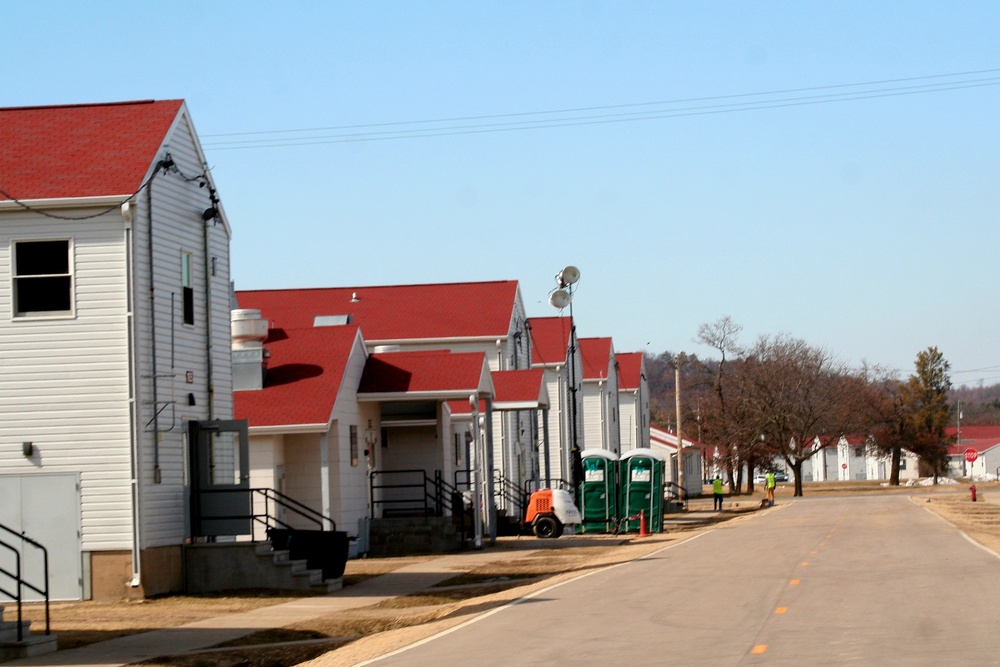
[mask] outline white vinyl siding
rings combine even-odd
[[[368,467],[364,451],[368,446],[365,441],[368,428],[368,420],[372,420],[374,434],[380,432],[380,425],[375,415],[376,409],[370,404],[360,406],[357,400],[357,393],[367,356],[360,334],[355,340],[341,383],[332,415],[336,434],[330,436],[330,477],[331,515],[340,530],[354,533],[357,529],[359,519],[368,515]],[[358,441],[358,462],[356,466],[351,465],[350,425],[357,425]]]
[[[212,205],[208,189],[173,173],[161,173],[153,179],[150,191],[139,194],[133,222],[134,292],[137,338],[139,419],[141,512],[140,534],[143,548],[181,544],[187,533],[184,436],[187,420],[232,419],[230,329],[229,237],[225,224],[203,220],[203,212]],[[186,177],[198,176],[203,170],[186,115],[181,116],[166,143],[173,162]],[[193,290],[194,325],[184,325],[184,284],[179,265],[182,252],[190,252],[190,279]],[[149,203],[152,199],[154,313],[150,312],[148,257]],[[211,338],[206,334],[206,275],[211,289]],[[156,338],[155,383],[158,414],[154,421],[152,327]],[[204,231],[207,225],[209,251],[206,257]],[[156,484],[154,470],[158,462],[161,480]],[[216,275],[211,275],[212,257],[216,257]],[[212,362],[210,379],[208,363],[210,350]],[[160,432],[157,444],[154,428]]]
[[[640,388],[619,391],[621,447],[621,454],[636,448],[650,448],[649,397],[648,384],[643,371],[640,377]]]
[[[10,242],[22,239],[71,239],[75,292],[75,316],[67,318],[0,318],[0,413],[0,442],[17,443],[17,447],[0,447],[0,470],[16,474],[80,472],[82,544],[84,549],[128,549],[131,543],[130,452],[125,236],[121,216],[117,211],[83,223],[45,219],[34,214],[10,212],[0,217],[0,271],[9,277],[11,269]],[[0,313],[12,313],[11,288],[0,290]],[[21,455],[20,442],[32,442],[37,453],[29,459]],[[84,215],[93,211],[75,209],[59,211],[64,215]]]
[[[621,454],[618,400],[618,382],[613,349],[608,363],[607,377],[601,380],[595,379],[585,380],[583,392],[584,430],[584,440],[587,448],[604,449],[617,454]]]

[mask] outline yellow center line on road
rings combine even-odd
[[[767,648],[767,644],[761,644],[753,647],[752,654],[758,655],[766,652]]]
[[[779,607],[775,610],[774,614],[785,614],[787,611],[787,607]]]
[[[800,582],[800,580],[798,579],[794,579],[790,581],[790,585],[798,585]]]
[[[800,563],[801,568],[802,567],[805,567],[809,565],[809,563],[807,562],[804,562]]]

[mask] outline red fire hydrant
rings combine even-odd
[[[977,500],[977,490],[975,485],[974,483],[971,487],[970,485],[971,498],[972,502],[976,502]]]

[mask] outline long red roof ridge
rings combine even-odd
[[[141,100],[109,102],[85,103],[61,104],[51,105],[34,105],[7,107],[0,107],[0,112],[17,111],[24,111],[50,109],[61,109],[84,108],[114,106],[120,106],[144,104],[152,104],[158,102],[168,102],[177,100],[166,100],[145,99]]]

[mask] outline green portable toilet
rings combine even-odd
[[[586,449],[581,452],[583,471],[583,479],[579,486],[580,509],[582,517],[581,528],[583,532],[611,532],[618,518],[618,503],[619,499],[618,482],[618,458],[614,453],[599,449]]]
[[[645,514],[647,531],[652,532],[661,532],[663,525],[663,504],[665,481],[665,468],[666,460],[664,456],[648,448],[636,448],[622,455],[619,462],[620,474],[619,478],[621,505],[620,510],[622,517],[638,515],[642,510]],[[639,530],[640,523],[639,518],[627,522],[627,531]]]

